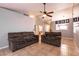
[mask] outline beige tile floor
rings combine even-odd
[[[61,46],[62,47],[57,47],[50,45],[42,43],[41,44],[37,43],[34,44],[26,47],[22,49],[18,50],[14,52],[11,52],[8,48],[0,50],[0,56],[78,56],[79,54],[79,52],[77,51],[73,42],[73,39],[63,38],[62,39],[61,43],[62,41]]]

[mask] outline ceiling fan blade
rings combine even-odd
[[[55,13],[53,11],[51,12],[46,13],[48,14]]]
[[[47,16],[52,17],[51,15],[46,14]]]
[[[30,16],[25,13],[23,13],[23,15],[28,16]]]
[[[20,13],[26,16],[30,16],[27,14],[22,12],[12,9],[0,6],[0,8],[1,8],[11,11],[15,12]]]
[[[40,13],[43,13],[41,10]]]

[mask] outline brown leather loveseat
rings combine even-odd
[[[61,32],[45,32],[45,35],[41,35],[43,36],[41,38],[43,39],[41,39],[43,43],[45,43],[59,47],[61,46]]]
[[[9,46],[10,50],[15,51],[22,48],[30,45],[34,43],[38,42],[38,36],[36,34],[35,36],[33,32],[14,32],[12,33],[8,33]]]

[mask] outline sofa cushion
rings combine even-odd
[[[56,39],[55,37],[51,37],[49,36],[45,38],[48,40],[52,40],[52,41]]]
[[[27,41],[33,41],[35,38],[32,36],[27,36],[23,38]]]

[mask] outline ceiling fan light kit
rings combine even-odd
[[[46,14],[43,14],[43,17],[46,17]]]
[[[32,15],[29,15],[29,17],[34,18],[36,16]]]

